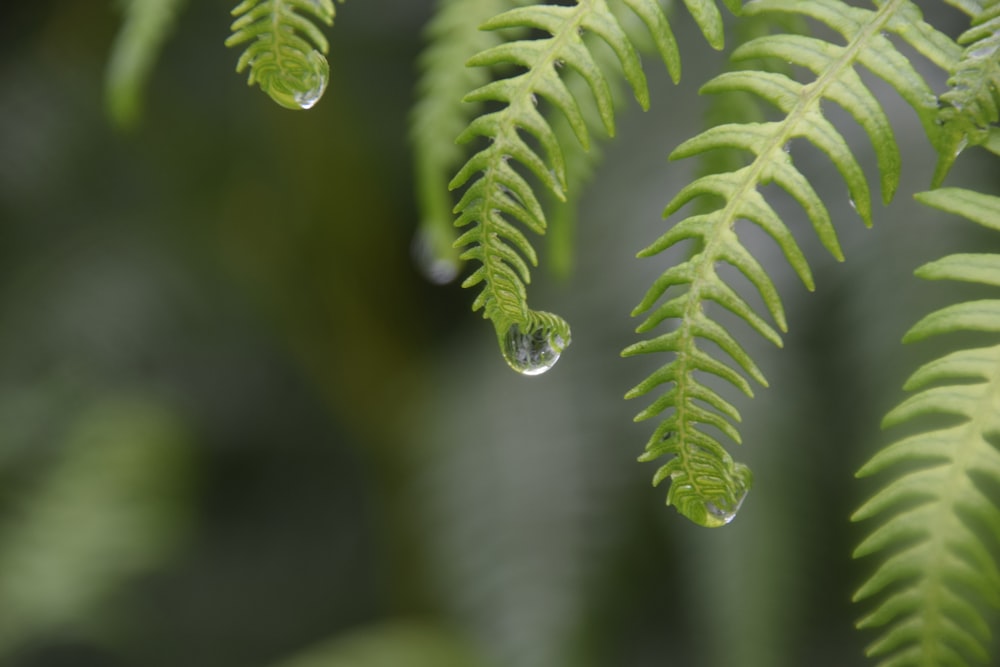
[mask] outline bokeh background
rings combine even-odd
[[[188,2],[153,71],[139,124],[127,133],[114,128],[103,108],[104,71],[120,17],[111,1],[8,2],[0,15],[0,664],[21,667],[340,667],[775,667],[865,665],[851,594],[874,565],[849,556],[865,530],[848,516],[875,487],[852,474],[887,438],[877,427],[909,371],[941,347],[904,348],[897,341],[919,316],[958,297],[950,286],[917,283],[913,268],[952,250],[997,247],[970,225],[920,210],[909,197],[928,185],[934,161],[913,113],[876,81],[897,126],[906,169],[898,201],[864,230],[831,166],[805,144],[792,152],[824,188],[849,259],[841,266],[824,255],[800,211],[774,193],[814,266],[818,289],[807,294],[767,238],[739,229],[778,281],[792,325],[783,350],[738,331],[772,384],[752,401],[733,396],[744,415],[742,458],[755,470],[755,486],[735,522],[719,531],[696,528],[663,504],[664,490],[648,486],[655,467],[635,463],[651,427],[631,422],[640,405],[621,398],[662,359],[619,359],[619,351],[635,339],[628,313],[670,258],[636,261],[633,255],[664,230],[659,212],[697,165],[666,162],[670,149],[699,130],[706,103],[695,91],[724,61],[704,45],[684,11],[675,12],[686,68],[681,86],[670,86],[659,62],[647,58],[654,108],[643,115],[632,102],[621,111],[618,133],[581,201],[573,271],[564,278],[537,271],[532,300],[572,322],[575,340],[555,369],[535,379],[516,376],[502,362],[491,327],[468,310],[472,294],[426,281],[410,253],[417,224],[407,122],[431,0],[353,0],[341,8],[330,36],[332,77],[325,98],[309,113],[282,110],[233,71],[238,53],[225,48],[231,2]],[[969,150],[951,180],[990,191],[997,169]],[[866,139],[835,109],[829,111],[868,167],[874,162]],[[928,3],[958,30],[960,15]]]

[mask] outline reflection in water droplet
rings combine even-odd
[[[538,326],[526,332],[522,332],[519,326],[515,324],[504,335],[502,345],[503,356],[511,368],[524,375],[532,376],[541,374],[553,367],[570,341],[565,339],[551,328],[546,326]]]

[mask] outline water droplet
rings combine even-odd
[[[685,516],[699,525],[710,528],[720,527],[728,524],[734,519],[747,495],[752,482],[752,472],[744,465],[737,462],[730,473],[726,488],[722,495],[707,498],[703,496],[688,499],[677,505],[677,509]],[[693,486],[678,470],[671,474],[673,483],[678,485],[677,494],[688,494],[693,492]],[[676,492],[671,488],[671,496]]]
[[[734,506],[728,507],[724,505],[719,505],[710,501],[705,502],[706,518],[706,527],[718,527],[729,524],[735,517],[741,506],[747,494],[745,489]]]
[[[460,270],[460,263],[454,257],[446,255],[436,248],[431,235],[426,229],[421,229],[414,237],[411,248],[413,260],[421,274],[431,283],[441,285],[450,283],[457,277]]]
[[[721,497],[704,501],[705,516],[703,525],[707,527],[720,527],[728,524],[734,519],[746,497],[750,486],[751,474],[748,468],[741,464],[737,464],[733,481],[736,485],[734,494],[728,497]]]
[[[857,211],[857,205],[854,199],[849,195],[848,199],[850,207],[854,210]]]
[[[327,86],[327,78],[321,74],[317,74],[315,84],[308,90],[304,92],[297,92],[293,95],[295,101],[301,109],[306,110],[312,108],[321,98]]]
[[[565,339],[550,327],[542,325],[523,332],[519,325],[515,324],[509,328],[502,340],[502,349],[505,360],[512,369],[524,375],[532,376],[541,374],[553,367],[559,359],[562,352],[569,344],[569,338]]]
[[[533,106],[537,107],[539,102],[538,98],[536,94],[532,93],[530,96],[530,99],[533,105]]]

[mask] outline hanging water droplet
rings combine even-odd
[[[728,524],[734,519],[742,504],[747,494],[747,490],[745,488],[734,505],[730,506],[722,504],[717,504],[711,501],[706,501],[704,505],[706,512],[706,521],[705,525],[708,527],[719,527]]]
[[[327,77],[321,72],[314,77],[315,79],[313,86],[308,90],[303,92],[299,91],[294,94],[294,100],[301,109],[306,110],[312,108],[321,98],[327,86]]]
[[[559,359],[562,352],[568,345],[570,341],[548,326],[537,326],[523,333],[520,326],[516,324],[508,329],[502,340],[502,350],[505,360],[512,369],[524,375],[532,376],[541,374],[553,367]]]
[[[288,71],[284,71],[278,75],[279,81],[270,87],[268,93],[281,105],[293,109],[310,109],[320,100],[326,89],[329,77],[329,66],[324,56],[319,51],[314,50],[307,55],[304,63],[296,63],[297,67]]]
[[[718,489],[719,495],[709,496],[702,495],[703,491],[696,493],[687,475],[679,471],[674,471],[671,475],[672,482],[677,488],[672,487],[668,499],[668,504],[675,504],[679,512],[697,524],[709,528],[721,527],[730,523],[736,516],[752,484],[752,472],[744,465],[737,462],[727,476],[727,480],[724,489]]]
[[[729,495],[704,501],[705,514],[703,518],[703,525],[707,527],[720,527],[726,525],[732,521],[738,512],[746,497],[752,480],[752,475],[749,469],[742,464],[736,463],[731,480],[735,485],[734,493]]]
[[[850,207],[854,210],[857,211],[857,205],[853,197],[849,195],[848,199]]]
[[[459,273],[461,264],[455,258],[444,253],[440,247],[435,247],[434,239],[428,229],[424,228],[418,231],[414,237],[411,249],[413,260],[419,271],[429,282],[439,285],[447,284],[453,281]],[[450,245],[446,238],[444,250],[450,249]]]

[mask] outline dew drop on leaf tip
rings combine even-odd
[[[701,501],[705,513],[696,518],[692,517],[697,523],[710,528],[719,527],[729,524],[735,517],[739,511],[748,493],[750,485],[749,470],[740,464],[737,464],[737,475],[736,486],[732,495],[718,497]]]
[[[309,68],[300,72],[295,88],[299,88],[293,94],[294,102],[303,110],[312,108],[322,97],[327,87],[329,76],[329,67],[325,58],[318,51],[312,51],[307,57]]]
[[[319,76],[315,86],[304,92],[297,92],[293,95],[295,101],[301,109],[306,110],[312,108],[321,98],[325,90],[327,83],[327,79],[323,76]]]
[[[729,524],[735,517],[746,496],[747,492],[745,489],[733,507],[727,509],[724,505],[720,506],[715,503],[707,500],[704,504],[706,512],[706,521],[705,525],[709,527],[718,527]]]
[[[520,326],[516,324],[508,329],[502,340],[502,350],[505,360],[512,369],[523,375],[533,376],[542,374],[554,366],[559,359],[563,350],[567,347],[570,341],[546,326],[538,326],[523,333]]]

